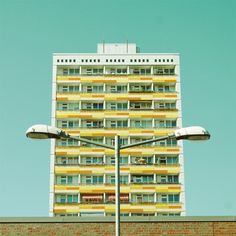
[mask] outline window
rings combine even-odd
[[[115,103],[108,103],[107,105],[107,109],[116,110],[127,110],[128,108],[128,104],[126,103],[119,103],[113,102]]]
[[[179,182],[178,178],[179,180],[178,175],[170,175],[168,176],[167,177],[167,182],[170,183],[178,183]]]
[[[128,156],[121,156],[120,159],[120,164],[124,164],[122,165],[128,164]],[[128,140],[127,138],[127,142],[128,144]]]
[[[155,109],[164,109],[168,110],[172,109],[176,109],[176,103],[174,102],[158,102],[160,103],[155,103]]]
[[[80,72],[79,68],[63,68],[63,75],[76,75],[80,74]]]
[[[115,184],[115,175],[107,175],[106,178],[106,183],[109,184]]]
[[[131,127],[140,128],[151,128],[152,126],[152,120],[131,120]]]
[[[56,164],[61,165],[78,165],[78,157],[60,157],[60,156],[56,158]]]
[[[106,144],[114,146],[115,144],[115,139],[113,138],[107,137],[106,140]],[[123,145],[127,145],[128,143],[128,138],[122,137],[120,139],[120,144]]]
[[[63,93],[74,93],[79,92],[79,87],[78,85],[74,86],[76,85],[59,85],[58,88],[58,92]]]
[[[122,93],[127,92],[127,86],[125,85],[116,85],[112,86],[107,86],[107,92],[116,93]]]
[[[154,202],[154,194],[133,194],[131,198],[133,203],[149,203]]]
[[[131,213],[131,216],[155,216],[155,213]]]
[[[87,176],[85,177],[86,181],[86,184],[103,184],[103,176]]]
[[[85,127],[88,128],[103,128],[103,121],[85,121]]]
[[[95,85],[91,86],[90,85],[83,87],[83,91],[87,92],[88,93],[98,93],[103,92],[103,85]]]
[[[103,157],[86,157],[82,159],[84,164],[91,165],[102,164],[103,162]]]
[[[132,156],[131,159],[131,163],[134,164],[139,165],[146,164],[144,165],[153,164],[153,156],[147,156],[149,157],[141,156]]]
[[[166,203],[167,201],[167,195],[165,194],[166,195],[162,194],[160,200],[162,201],[160,202]]]
[[[76,75],[80,73],[80,70],[77,68],[70,68],[69,71],[69,75]]]
[[[153,69],[154,75],[173,75],[175,74],[175,70],[174,66],[157,66],[159,67],[154,67],[154,71]],[[165,60],[162,61],[165,62]]]
[[[167,194],[169,195],[165,194],[162,194],[160,197],[160,202],[165,203],[178,203],[180,199],[179,198],[179,194]]]
[[[68,121],[62,120],[64,121],[58,121],[58,127],[63,128],[75,128],[79,127],[79,121],[67,120]]]
[[[94,110],[102,110],[103,108],[103,103],[83,103],[82,107],[83,109]]]
[[[169,194],[168,197],[168,202],[171,203],[175,203],[179,202],[179,194]]]
[[[162,93],[163,92],[167,93],[171,93],[175,92],[175,86],[167,85],[168,86],[160,85],[155,85],[154,88],[155,91]]]
[[[121,175],[120,178],[120,184],[128,184],[128,175]]]
[[[173,139],[167,139],[166,141],[166,145],[169,146],[176,146],[177,144],[177,140]]]
[[[103,68],[87,68],[85,74],[90,75],[99,75],[103,74]]]
[[[178,156],[165,156],[163,157],[157,157],[157,164],[164,165],[174,165],[178,164]]]
[[[152,107],[152,102],[130,102],[130,109],[141,109],[145,110],[153,108]]]
[[[57,146],[78,146],[78,141],[73,139],[60,139],[62,140],[57,140],[56,143]]]
[[[157,142],[156,143],[157,146],[176,146],[177,144],[177,140],[173,139],[166,139],[168,140],[164,140]]]
[[[79,110],[79,103],[59,103],[61,102],[57,103],[57,109],[60,110],[66,111],[67,109],[67,111],[72,110],[72,111],[75,110]]]
[[[56,176],[56,183],[58,184],[62,184],[62,185],[66,184],[70,185],[74,184],[78,184],[78,176]]]
[[[107,156],[107,162],[106,160],[107,164],[115,165],[115,157],[113,156]],[[120,159],[120,164],[128,164],[128,157],[126,156],[121,156]]]
[[[177,183],[179,182],[178,177],[178,175],[166,175],[162,176],[157,176],[157,182],[160,183]]]
[[[56,202],[59,203],[78,203],[78,195],[56,195]]]
[[[145,184],[149,183],[153,183],[153,175],[134,175],[132,176],[131,177],[131,182],[134,183],[147,183]]]
[[[123,128],[128,127],[128,121],[126,120],[107,120],[107,127],[110,128]]]
[[[130,68],[130,69],[131,74],[135,74],[150,75],[151,73],[151,69],[149,68]],[[136,58],[135,61],[136,63]]]
[[[178,163],[178,157],[176,156],[172,157],[168,157],[167,160],[167,164],[169,165],[173,165]]]
[[[106,163],[111,165],[115,165],[115,157],[113,156],[107,156],[106,159]]]
[[[172,128],[176,127],[176,120],[156,120],[155,123],[155,127],[160,128]]]
[[[152,91],[151,86],[151,84],[142,85],[138,84],[140,85],[137,84],[133,85],[135,84],[130,84],[130,88],[129,92],[150,92]]]

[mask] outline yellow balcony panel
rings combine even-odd
[[[135,193],[139,192],[154,193],[156,192],[161,193],[180,193],[181,191],[181,185],[179,184],[131,184],[125,185],[121,184],[121,193]],[[55,191],[55,193],[79,193],[77,192],[84,193],[115,193],[115,186],[110,184],[103,184],[99,185],[54,185]]]
[[[159,185],[155,185],[155,190],[154,190],[155,192],[170,193],[180,193],[181,191],[181,184],[161,184]]]
[[[175,209],[181,210],[183,206],[182,207],[182,203],[157,203],[156,206],[156,210],[172,209],[174,210]]]
[[[130,184],[129,187],[129,192],[134,193],[141,192],[154,193],[156,192],[161,193],[159,192],[166,193],[177,193],[181,192],[181,185],[179,184]]]
[[[176,174],[180,172],[180,167],[178,166],[169,166],[151,165],[139,165],[135,166],[130,166],[129,168],[129,172],[132,174],[151,174],[155,173],[160,174]]]
[[[151,118],[157,118],[176,119],[178,116],[178,111],[176,110],[171,110],[159,111],[155,110],[139,111],[99,111],[94,110],[86,111],[82,110],[80,111],[56,111],[56,118],[59,119],[64,119],[69,118],[71,119],[76,118],[91,119],[116,118]]]
[[[142,155],[165,154],[179,154],[180,150],[180,147],[176,146],[160,147],[154,146],[156,147],[135,147],[124,149],[121,150],[121,155]],[[56,155],[77,155],[81,154],[87,155],[91,155],[91,153],[102,155],[114,155],[114,150],[103,148],[81,147],[77,146],[79,147],[56,147],[55,152]]]
[[[178,99],[178,94],[176,93],[140,93],[90,93],[81,93],[77,92],[79,93],[57,93],[56,99],[59,101],[79,101],[77,100],[86,101],[95,101],[99,100],[104,101],[102,100],[109,101],[125,101],[129,100],[132,101],[141,100],[139,101],[146,100],[170,100],[168,99],[174,100]]]
[[[146,203],[138,204],[132,203],[134,204],[121,204],[121,211],[122,213],[127,212],[131,212],[133,213],[138,212],[138,213],[142,212],[146,212],[167,211],[171,210],[172,212],[183,209],[182,208],[182,203]],[[54,211],[55,213],[70,212],[80,212],[86,210],[90,211],[90,212],[99,210],[100,211],[111,212],[115,212],[115,204],[63,204],[54,204]]]
[[[68,75],[70,76],[56,76],[57,82],[72,82],[91,83],[107,83],[111,84],[118,83],[139,82],[143,82],[170,83],[176,83],[177,81],[177,77],[173,75],[174,76],[158,76],[148,75],[150,76],[139,75],[133,76],[135,75],[114,75],[94,76],[72,76]]]

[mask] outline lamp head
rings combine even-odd
[[[189,140],[206,140],[210,139],[210,134],[207,130],[202,127],[198,126],[192,126],[190,127],[182,128],[175,131],[174,134],[175,138],[178,140],[182,139]]]
[[[28,138],[37,139],[52,139],[50,138],[59,139],[66,135],[65,134],[63,131],[55,127],[39,124],[38,125],[34,125],[27,129],[26,134],[26,135]]]

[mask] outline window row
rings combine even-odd
[[[123,66],[91,66],[82,66],[76,65],[78,66],[58,66],[57,73],[59,75],[75,75],[79,74],[92,75],[101,75],[106,74],[115,75],[130,74],[151,75],[151,74],[158,75],[174,75],[175,73],[175,66],[173,65],[158,65],[150,66],[146,65],[146,66],[142,65],[136,66],[135,65],[127,66],[123,65]],[[141,62],[141,59],[130,59],[130,62]],[[169,59],[163,59],[163,62],[172,62],[174,61],[169,61]],[[110,62],[107,59],[106,62]]]
[[[169,67],[148,67],[139,68],[141,67],[111,68],[104,67],[96,68],[86,68],[82,67],[68,68],[58,68],[57,73],[57,75],[79,75],[94,76],[99,75],[97,76],[108,75],[175,75],[175,69],[172,65],[172,67],[167,66]]]
[[[79,146],[88,147],[97,147],[96,145],[82,142],[72,139],[68,139],[64,140],[62,139],[56,141],[56,146],[60,147],[61,146],[68,146],[75,147]],[[156,142],[139,145],[139,147],[161,146],[177,146],[177,140],[173,139],[166,139],[168,140],[164,140]],[[121,145],[125,145],[132,144],[140,142],[149,140],[153,138],[153,137],[142,138],[138,137],[130,137],[122,138],[121,136]],[[115,141],[113,137],[97,137],[93,138],[89,137],[82,137],[88,139],[95,142],[100,143],[111,145],[113,145],[114,147]]]
[[[81,211],[83,212],[75,213],[55,213],[54,216],[57,217],[84,217],[82,216],[91,217],[115,216],[115,213],[105,212],[90,212],[92,211],[85,212]],[[182,214],[179,212],[144,212],[140,212],[132,213],[134,212],[126,213],[122,213],[121,211],[120,216],[149,216],[147,217],[154,216],[179,216]]]
[[[116,85],[102,84],[92,84],[94,85],[89,84],[69,85],[61,85],[61,84],[57,86],[57,91],[61,93],[77,93],[81,92],[86,93],[125,93],[129,92],[142,93],[150,92],[167,93],[171,93],[176,92],[176,90],[175,85],[154,84],[150,83],[144,84],[142,83],[138,84],[134,84],[130,83],[128,84],[120,84]]]
[[[121,204],[130,203],[130,204],[161,203],[179,203],[180,201],[180,195],[178,194],[170,194],[150,193],[152,194],[146,193],[134,193],[130,194],[121,194],[120,196],[120,200]],[[115,203],[115,194],[105,194],[107,193],[101,194],[87,194],[80,193],[82,194],[56,194],[55,197],[55,201],[56,203],[69,204],[73,203],[88,204],[104,204]]]
[[[57,175],[56,178],[56,184],[61,185],[89,185],[110,184],[115,184],[115,175],[108,174],[105,174],[101,175]],[[146,175],[131,174],[127,175],[121,175],[120,178],[120,183],[123,184],[178,184],[179,182],[179,176],[177,175],[160,175],[154,174]]]
[[[57,105],[57,110],[66,111],[88,110],[139,110],[176,110],[176,102],[164,101],[139,101],[115,102],[105,101],[99,102],[84,101],[80,102],[58,102]]]
[[[120,159],[120,164],[125,165],[156,165],[177,165],[179,162],[178,156],[160,156],[156,155],[148,156],[136,156],[138,155],[132,156],[133,155],[123,156],[121,154]],[[57,156],[55,161],[56,165],[115,165],[115,157],[113,156],[85,156],[82,155],[78,156]]]
[[[175,120],[170,120],[150,119],[136,119],[116,120],[111,120],[107,119],[99,120],[92,120],[79,119],[75,120],[58,120],[57,123],[57,127],[62,128],[76,129],[77,128],[129,128],[176,128],[177,126],[177,121]]]

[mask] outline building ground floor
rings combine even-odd
[[[158,235],[185,236],[236,236],[236,216],[202,217],[142,217],[136,216],[138,217],[121,217],[121,236],[131,235],[140,236]],[[8,218],[0,218],[0,236],[15,236],[13,235],[23,236],[33,235],[40,236],[49,236],[53,235],[66,236],[74,235],[85,236],[111,236],[115,235],[115,228],[114,217],[45,217],[37,217],[15,218],[10,217]]]

